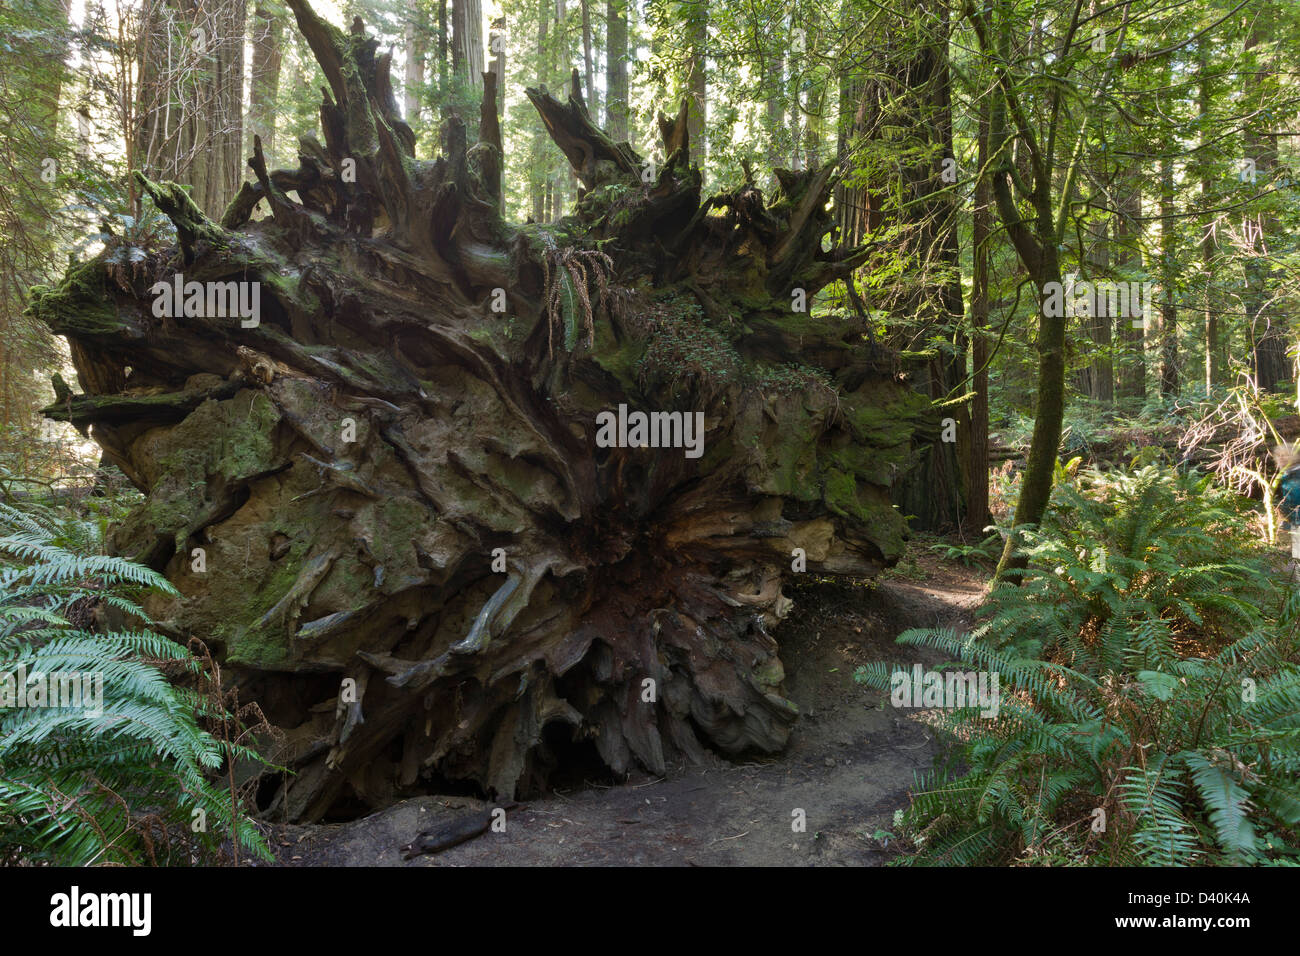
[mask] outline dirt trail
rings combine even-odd
[[[372,816],[343,824],[275,829],[283,864],[294,866],[604,865],[881,865],[889,855],[871,835],[878,828],[890,829],[894,811],[904,806],[916,772],[929,767],[936,751],[933,735],[915,712],[899,712],[851,678],[857,665],[875,660],[934,665],[940,656],[894,645],[896,634],[910,626],[967,626],[982,593],[984,573],[943,562],[915,544],[904,573],[892,572],[873,587],[815,584],[794,593],[795,609],[776,634],[787,673],[786,692],[802,711],[784,754],[735,764],[715,757],[709,765],[673,767],[664,779],[635,774],[619,785],[580,780],[509,811],[504,833],[490,832],[444,852],[404,862],[399,849],[440,819],[490,806],[474,798],[429,796],[406,800]],[[793,812],[799,808],[806,814],[806,832],[792,832]]]

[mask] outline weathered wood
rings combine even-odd
[[[42,414],[52,420],[69,422],[78,426],[95,423],[132,422],[153,422],[162,423],[180,421],[205,401],[231,398],[239,389],[241,383],[236,379],[221,382],[209,388],[196,388],[173,392],[138,395],[69,395],[42,410]]]
[[[295,772],[273,803],[291,819],[318,819],[344,800],[379,807],[429,780],[463,779],[504,800],[544,787],[564,740],[591,747],[615,773],[701,758],[706,746],[728,755],[780,750],[796,718],[773,630],[792,607],[782,589],[795,564],[811,573],[870,576],[899,557],[906,528],[888,493],[938,435],[938,416],[895,375],[896,359],[864,342],[857,320],[812,310],[813,296],[862,260],[862,250],[827,253],[829,169],[779,174],[783,186],[770,202],[752,182],[707,199],[689,163],[685,113],[661,123],[669,161],[643,179],[644,160],[594,127],[578,97],[561,104],[542,89],[528,95],[587,189],[573,215],[551,225],[505,223],[500,214],[500,144],[494,93],[485,87],[478,144],[468,145],[463,121],[449,117],[439,158],[420,159],[393,100],[387,62],[357,23],[347,34],[318,18],[303,0],[287,0],[323,70],[322,142],[304,137],[297,171],[268,170],[256,140],[250,162],[256,179],[214,223],[168,183],[145,186],[182,235],[180,248],[147,249],[138,273],[123,276],[106,254],[72,269],[60,287],[33,291],[33,313],[69,339],[83,394],[66,391],[49,414],[83,423],[147,499],[111,532],[111,547],[160,569],[181,593],[147,604],[170,635],[204,637],[244,694],[302,745],[286,758]],[[259,282],[261,313],[256,324],[210,315],[155,316],[150,288],[183,272],[186,281]],[[601,441],[604,414],[676,414],[676,448]],[[191,553],[204,548],[207,570],[193,571]],[[262,200],[273,215],[249,220]]]
[[[411,843],[402,847],[403,858],[408,861],[424,854],[436,854],[466,842],[487,832],[491,826],[496,808],[462,814],[421,832]],[[519,804],[511,804],[499,809],[506,810],[515,808]]]

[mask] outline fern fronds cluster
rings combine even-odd
[[[1139,663],[1152,668],[1185,656],[1189,647],[1209,648],[1253,628],[1260,621],[1260,598],[1272,589],[1267,568],[1251,558],[1255,545],[1244,531],[1245,520],[1233,497],[1216,488],[1210,479],[1149,466],[1133,471],[1082,471],[1073,483],[1059,485],[1042,527],[1022,532],[1030,567],[1007,574],[1021,576],[1021,588],[995,588],[986,610],[990,640],[1028,656],[1046,655],[1093,672]]]
[[[938,649],[957,662],[1000,674],[1001,708],[992,720],[971,707],[941,711],[934,717],[953,744],[947,761],[918,780],[902,824],[917,851],[907,862],[919,864],[1089,864],[1120,865],[1295,864],[1300,859],[1300,596],[1291,585],[1279,586],[1234,530],[1232,509],[1200,480],[1146,468],[1116,475],[1085,474],[1077,488],[1061,488],[1049,518],[1032,535],[1033,561],[1021,587],[994,590],[979,626],[967,635],[947,630],[908,630],[897,643]],[[858,670],[859,682],[888,691],[894,668],[879,662]]]
[[[164,677],[163,667],[176,674],[197,674],[199,665],[187,649],[149,630],[150,623],[138,600],[150,588],[175,593],[170,584],[155,572],[120,558],[92,553],[99,540],[91,525],[47,509],[19,510],[0,504],[0,677],[11,693],[20,680],[33,686],[55,675],[92,675],[100,699],[91,704],[87,696],[75,706],[19,706],[20,698],[0,696],[0,858],[63,865],[185,863],[212,860],[231,839],[261,858],[270,859],[265,840],[212,777],[229,759],[256,758],[246,748],[223,745],[199,725],[206,706],[196,693]],[[136,630],[100,627],[100,616],[142,622]]]

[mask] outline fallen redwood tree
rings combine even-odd
[[[783,668],[771,630],[790,608],[781,583],[793,570],[869,577],[898,558],[906,529],[889,493],[938,437],[938,419],[852,321],[796,308],[864,260],[866,251],[826,252],[832,168],[786,173],[770,203],[751,182],[702,201],[700,173],[689,166],[686,115],[659,119],[667,160],[656,170],[592,125],[577,88],[565,104],[539,89],[527,93],[584,187],[574,215],[552,224],[508,225],[500,215],[502,155],[492,74],[487,74],[478,142],[469,146],[462,121],[447,122],[441,158],[421,161],[391,93],[388,62],[357,20],[347,34],[320,20],[303,0],[288,1],[329,83],[320,108],[324,143],[305,137],[297,170],[269,171],[255,140],[251,181],[215,223],[177,185],[139,180],[177,229],[177,245],[163,249],[110,247],[34,297],[33,312],[69,340],[82,391],[63,390],[47,414],[87,430],[147,498],[110,536],[110,547],[163,571],[182,593],[147,605],[166,634],[204,639],[284,735],[266,743],[271,759],[296,771],[271,802],[292,819],[318,819],[342,801],[378,806],[429,777],[468,780],[505,800],[543,785],[563,741],[589,741],[613,772],[702,757],[705,745],[727,754],[781,749],[798,711],[782,694]],[[250,319],[182,300],[188,283],[257,283],[258,314]],[[638,414],[678,412],[649,420],[654,434],[637,433]],[[172,308],[154,308],[181,275]]]

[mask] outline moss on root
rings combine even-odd
[[[47,324],[57,334],[93,337],[105,336],[120,332],[124,326],[112,297],[107,293],[105,268],[102,256],[70,267],[61,282],[54,286],[33,286],[30,290],[30,304],[27,311],[29,315]]]

